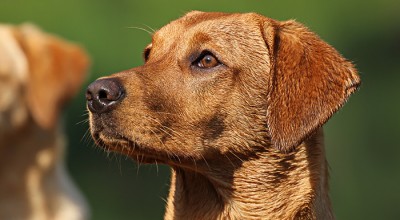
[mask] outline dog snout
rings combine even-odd
[[[109,111],[119,103],[123,98],[125,93],[123,87],[120,82],[116,79],[111,78],[109,79],[99,79],[90,84],[87,89],[86,94],[87,103],[89,110],[93,113],[103,113]]]

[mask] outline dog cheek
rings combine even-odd
[[[159,96],[161,95],[154,94],[147,97],[144,100],[145,104],[149,110],[150,112],[159,113],[166,112],[167,110],[166,102]]]
[[[173,124],[173,121],[171,120],[163,120],[163,121],[159,123],[154,132],[158,136],[161,143],[164,144],[169,140],[177,134],[174,133],[174,129],[172,128]]]
[[[171,116],[179,112],[179,107],[183,104],[177,105],[180,94],[174,91],[170,91],[163,86],[155,85],[149,85],[143,86],[144,91],[143,94],[143,103],[149,112],[154,114],[158,114],[162,117],[166,117],[167,115]]]
[[[143,97],[143,104],[144,108],[142,110],[144,115],[146,115],[150,118],[147,125],[152,127],[153,133],[156,137],[163,145],[167,142],[174,138],[178,138],[176,134],[175,127],[177,126],[176,122],[181,121],[178,117],[180,111],[176,102],[173,98],[173,96],[169,96],[165,93],[159,92],[153,91],[155,92],[144,92],[149,95]]]
[[[225,121],[224,123],[225,116],[222,114],[217,114],[219,113],[215,114],[211,117],[201,122],[200,123],[202,131],[202,138],[205,143],[208,144],[216,140],[221,137],[225,129]]]

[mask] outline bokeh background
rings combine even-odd
[[[164,166],[144,165],[139,166],[128,158],[114,154],[107,154],[93,145],[92,140],[83,137],[88,128],[85,111],[84,89],[89,82],[100,76],[130,68],[143,63],[141,56],[143,48],[150,42],[151,37],[147,32],[138,29],[157,29],[191,10],[235,12],[256,12],[280,20],[295,19],[305,24],[356,64],[363,81],[362,87],[350,100],[325,126],[327,154],[331,170],[331,196],[337,219],[400,219],[400,0],[344,0],[328,1],[306,0],[302,1],[244,0],[239,1],[225,0],[178,0],[164,1],[148,0],[144,1],[122,0],[107,1],[103,0],[0,0],[0,22],[18,24],[25,22],[33,22],[45,30],[79,43],[89,52],[92,58],[92,67],[86,83],[81,92],[65,111],[64,119],[69,142],[67,160],[70,173],[90,204],[93,220],[126,219],[162,219],[169,182],[169,168]]]

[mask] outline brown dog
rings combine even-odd
[[[87,96],[92,135],[98,144],[108,150],[116,151],[148,163],[156,162],[171,165],[173,172],[165,219],[333,219],[328,193],[327,166],[323,143],[322,126],[345,102],[361,82],[353,65],[304,26],[294,21],[279,22],[256,14],[235,14],[192,12],[157,31],[153,36],[152,42],[144,51],[145,65],[99,79],[88,87]]]
[[[45,33],[33,25],[25,24],[20,26],[0,25],[0,219],[49,220],[75,220],[86,219],[88,215],[85,202],[66,172],[64,160],[65,139],[60,118],[60,114],[64,106],[78,91],[85,77],[89,63],[88,56],[80,47],[57,37]]]

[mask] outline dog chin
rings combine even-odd
[[[110,135],[103,131],[92,134],[93,138],[95,141],[96,145],[102,148],[107,151],[110,151],[123,154],[128,156],[139,163],[143,164],[166,163],[162,158],[162,156],[148,152],[147,152],[146,148],[136,142],[129,139],[121,135]]]
[[[128,150],[130,147],[132,152],[133,147],[134,149],[133,144],[132,144],[127,140],[121,137],[115,137],[108,135],[103,132],[99,132],[97,133],[93,133],[92,135],[96,145],[106,150],[115,151],[120,151],[122,154],[125,150],[124,149]]]

